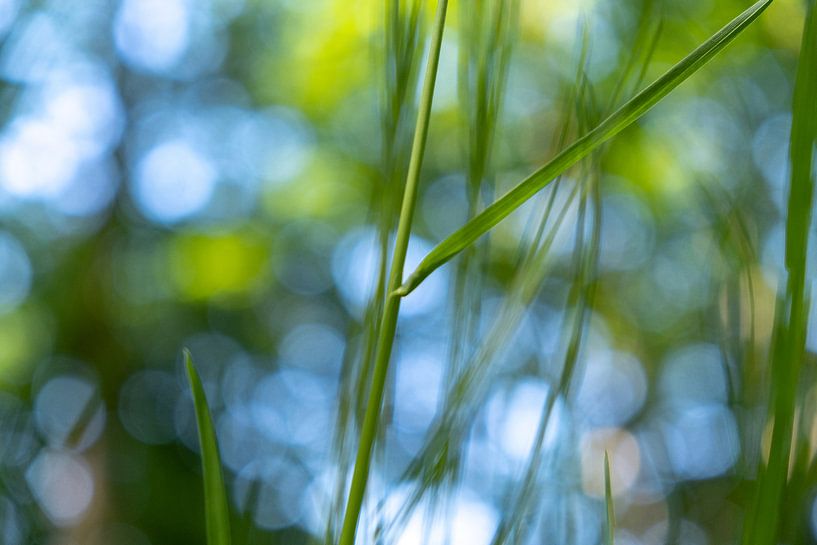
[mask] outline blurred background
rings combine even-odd
[[[322,0],[0,0],[0,542],[5,544],[146,545],[204,543],[202,488],[193,410],[179,356],[189,346],[201,371],[217,426],[238,544],[307,543],[323,539],[344,470],[339,427],[354,438],[356,426],[344,424],[344,379],[365,351],[367,315],[379,261],[378,214],[385,178],[404,179],[401,160],[384,161],[385,147],[409,139],[412,122],[391,130],[383,115],[387,83],[382,2]],[[484,386],[458,418],[465,422],[455,486],[447,487],[445,521],[424,521],[434,504],[423,499],[399,525],[394,544],[442,543],[437,527],[446,525],[451,545],[487,545],[508,512],[532,450],[548,459],[525,517],[526,543],[600,543],[603,518],[602,453],[611,453],[620,545],[734,543],[762,436],[767,352],[783,258],[790,100],[803,17],[799,0],[778,0],[734,45],[608,146],[596,163],[601,220],[593,304],[588,306],[570,390],[554,400],[544,440],[533,450],[544,401],[555,396],[558,370],[570,341],[571,284],[577,276],[574,246],[585,211],[569,198],[569,178],[554,199],[564,212],[563,229],[556,229],[535,294],[524,301],[512,298],[519,243],[529,239],[538,199],[501,224],[465,277],[479,286],[475,339],[501,318],[506,327],[488,335],[496,350],[465,346],[485,361]],[[585,36],[587,85],[604,106],[632,53],[632,39],[640,20],[663,21],[643,82],[652,80],[749,5],[745,1],[523,0],[520,7],[491,157],[495,194],[501,194],[555,154]],[[372,543],[373,527],[416,489],[411,471],[456,371],[451,329],[464,319],[451,294],[464,282],[452,263],[435,273],[403,303],[383,430],[361,531],[361,543]],[[408,268],[466,220],[469,154],[461,78],[461,11],[455,2],[446,31]],[[816,541],[817,508],[809,505],[804,543]],[[422,45],[434,2],[423,3],[417,35]],[[813,328],[807,350],[817,352],[817,328]]]

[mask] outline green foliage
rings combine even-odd
[[[415,209],[421,169],[425,152],[428,129],[447,10],[447,0],[438,0],[436,16],[432,36],[430,52],[423,85],[414,137],[389,277],[388,292],[383,308],[376,349],[371,384],[356,457],[344,520],[339,541],[340,545],[353,545],[368,480],[371,456],[379,424],[385,384],[394,341],[400,304],[400,299],[391,294],[401,283]]]
[[[189,543],[202,534],[210,545],[324,542],[329,545],[459,542],[460,503],[489,512],[478,538],[492,545],[575,544],[590,531],[599,543],[613,545],[617,526],[622,540],[686,544],[689,527],[716,543],[812,545],[817,481],[817,361],[812,343],[813,213],[817,131],[817,2],[776,2],[753,37],[744,32],[774,1],[760,0],[685,57],[689,29],[730,18],[755,0],[594,2],[491,0],[373,0],[378,17],[330,0],[323,2],[205,2],[200,11],[168,4],[172,16],[154,30],[175,38],[140,58],[132,47],[151,20],[130,2],[107,3],[103,17],[77,2],[68,10],[48,2],[10,16],[2,51],[4,125],[0,135],[0,440],[0,543]],[[172,416],[182,393],[167,359],[181,345],[226,370],[219,383],[224,469],[205,392],[189,351],[183,351],[200,443],[206,529],[199,527],[201,481],[178,446],[187,436]],[[632,451],[611,447],[617,468],[637,469],[633,488],[617,470],[617,522],[609,457],[605,449],[603,503],[585,478],[599,469],[600,444],[610,438],[632,440]],[[402,300],[448,260],[451,275],[426,310],[401,314]],[[675,103],[686,119],[644,115],[693,75],[702,86]],[[704,384],[690,372],[673,374],[675,353],[702,347],[707,352]],[[410,241],[441,240],[409,277],[404,276]],[[746,41],[737,62],[700,70],[739,36]],[[247,534],[232,521],[224,479],[237,478],[236,497]],[[789,85],[793,84],[787,178],[781,175]],[[508,193],[497,198],[498,187],[525,178]]]
[[[771,4],[772,0],[760,0],[733,20],[658,79],[622,106],[590,132],[572,144],[553,159],[528,177],[462,227],[439,244],[427,255],[396,293],[401,296],[406,296],[420,284],[428,275],[474,242],[527,201],[554,179],[642,116],[675,88],[701,68],[730,43],[745,29]]]
[[[194,403],[200,445],[201,449],[207,541],[207,545],[229,545],[231,541],[228,503],[223,478],[218,446],[211,415],[204,390],[199,376],[194,366],[189,350],[184,349],[183,354],[185,362],[185,366]]]
[[[772,432],[767,464],[760,466],[754,502],[747,516],[743,540],[744,545],[772,545],[780,542],[781,526],[794,530],[788,538],[800,540],[803,532],[801,520],[807,516],[806,491],[817,483],[814,479],[814,465],[802,443],[808,436],[808,428],[796,429],[796,413],[800,410],[802,419],[810,425],[813,417],[806,413],[800,388],[808,323],[810,292],[807,283],[809,232],[813,210],[814,176],[814,147],[817,142],[817,13],[814,0],[808,2],[792,105],[792,124],[790,142],[791,173],[786,226],[786,243],[785,264],[788,276],[776,308],[774,338],[771,357],[772,377],[769,416]],[[790,466],[796,472],[789,482]]]
[[[397,296],[404,296],[414,289],[429,273],[461,251],[469,250],[458,266],[455,282],[455,327],[450,389],[442,412],[422,450],[404,477],[418,483],[395,522],[386,528],[398,533],[421,499],[431,491],[454,490],[463,440],[475,414],[483,403],[492,371],[490,365],[521,318],[521,311],[536,296],[545,273],[549,246],[575,196],[580,195],[575,253],[576,276],[569,300],[576,310],[570,326],[563,367],[557,394],[566,396],[575,368],[588,313],[592,305],[601,221],[598,187],[598,159],[586,172],[587,183],[577,185],[549,231],[549,236],[542,239],[553,203],[554,190],[534,240],[522,261],[522,267],[507,303],[479,349],[463,365],[458,365],[460,346],[468,346],[474,330],[466,326],[468,310],[477,308],[466,303],[468,271],[476,256],[471,250],[475,241],[550,182],[627,127],[711,59],[752,23],[769,4],[769,0],[756,3],[591,131],[586,132],[598,117],[592,90],[581,65],[576,85],[579,131],[586,134],[501,199],[476,215],[490,162],[493,135],[503,82],[485,78],[489,71],[503,77],[509,59],[496,44],[481,50],[481,28],[493,28],[492,38],[503,44],[503,8],[512,14],[516,8],[495,4],[496,13],[481,4],[480,9],[466,10],[460,64],[461,103],[468,114],[468,168],[469,222],[435,248],[398,290],[394,283],[402,276],[392,268],[378,347],[375,373],[352,486],[342,543],[352,543],[355,528],[348,529],[351,510],[356,525],[369,465],[369,456],[374,440],[384,381],[396,324],[386,318],[398,312]],[[519,488],[491,543],[495,545],[522,540],[518,526],[534,503],[538,470],[542,463],[542,443],[557,395],[551,394],[545,404],[530,459]],[[644,52],[636,85],[643,77],[661,30],[660,24],[650,33],[648,18],[644,18],[635,39],[636,50]],[[638,63],[633,55],[609,101],[612,106]],[[410,169],[402,218],[413,213],[412,181],[417,172]],[[609,467],[605,456],[608,520],[608,543],[612,543],[612,501],[609,490]],[[585,242],[584,229],[587,208],[592,207],[591,239]],[[402,270],[401,240],[399,230],[395,261]],[[468,61],[468,54],[476,56],[477,61]],[[493,17],[480,18],[485,13],[493,13]],[[567,134],[567,122],[561,138]]]

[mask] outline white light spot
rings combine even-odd
[[[136,168],[134,193],[138,206],[147,217],[159,223],[175,223],[194,214],[207,204],[214,190],[217,176],[216,170],[209,160],[187,142],[180,139],[163,142],[148,152]]]
[[[530,380],[518,383],[509,391],[499,391],[492,396],[487,405],[488,438],[496,445],[511,459],[520,462],[527,460],[535,443],[537,432],[550,388],[545,382]],[[547,449],[554,445],[558,437],[563,416],[563,408],[561,402],[557,400],[552,410],[542,446]]]
[[[731,468],[737,459],[739,447],[737,425],[734,417],[728,408],[718,405],[692,407],[675,417],[665,431],[667,448],[673,468],[676,474],[685,479],[706,479],[721,475]]]
[[[19,0],[0,0],[0,34],[4,34],[9,28],[16,18],[19,8]]]
[[[401,317],[413,317],[423,315],[441,307],[446,301],[446,294],[448,283],[445,268],[436,271],[425,279],[419,287],[403,300],[401,307]],[[406,276],[417,267],[421,261],[432,249],[432,244],[419,237],[412,236],[409,243],[404,268]]]
[[[41,388],[37,395],[35,403],[35,418],[39,428],[45,437],[55,446],[63,446],[74,433],[78,442],[74,447],[80,449],[87,448],[97,439],[103,430],[105,419],[104,409],[95,396],[95,386],[87,381],[75,376],[60,376],[52,379]],[[82,421],[83,416],[88,410],[91,403],[99,406],[86,421]],[[76,429],[82,425],[86,428]]]
[[[725,367],[722,354],[717,346],[706,344],[688,345],[670,354],[665,363],[660,377],[659,384],[664,403],[673,407],[682,407],[698,405],[702,403],[721,403],[727,401],[728,393],[728,387]]]
[[[21,198],[52,198],[58,195],[67,187],[79,166],[81,158],[79,151],[71,140],[71,136],[60,127],[46,120],[32,117],[24,117],[16,119],[0,138],[0,186],[11,195]]]
[[[170,69],[179,61],[188,48],[190,29],[190,6],[186,0],[124,0],[115,16],[114,25],[114,38],[118,51],[125,61],[137,68],[149,71],[160,72]]]
[[[279,349],[282,364],[314,371],[335,373],[340,371],[345,344],[343,337],[334,329],[318,323],[298,324],[284,338]]]
[[[577,402],[582,414],[590,424],[598,426],[618,426],[623,424],[637,413],[643,405],[646,398],[647,385],[646,376],[640,363],[633,356],[596,350],[591,352],[578,394]]]
[[[604,472],[604,452],[608,452],[611,471],[611,485],[614,495],[621,495],[632,487],[638,476],[641,465],[641,454],[639,445],[635,437],[629,431],[619,428],[606,428],[592,430],[583,434],[580,441],[582,481],[584,491],[589,495],[597,497],[604,497],[605,493]]]
[[[12,33],[6,40],[0,58],[0,72],[3,78],[16,82],[39,83],[46,79],[54,72],[55,68],[76,62],[83,55],[66,35],[72,34],[66,25],[62,25],[46,9],[26,10],[31,13],[15,23]]]
[[[368,228],[354,231],[342,239],[333,253],[332,270],[334,280],[343,298],[349,307],[356,312],[362,312],[374,288],[379,262],[380,248],[377,234],[374,229]],[[447,276],[443,268],[425,279],[423,283],[402,302],[401,317],[415,317],[427,314],[444,304],[447,284]],[[412,237],[407,252],[404,269],[406,275],[415,268],[431,249],[431,243],[418,237]],[[390,240],[388,248],[392,248],[394,240]]]
[[[89,506],[94,495],[94,480],[89,468],[82,458],[58,451],[44,450],[37,457],[26,472],[26,479],[31,490],[43,510],[53,523],[59,526],[70,526],[78,522]]]
[[[397,367],[397,373],[394,415],[396,426],[401,430],[410,433],[419,433],[426,430],[439,405],[439,401],[442,388],[443,365],[439,358],[432,354],[425,353],[417,354],[412,353],[407,355],[401,355]]]
[[[352,232],[345,236],[336,247],[332,261],[332,272],[335,282],[344,301],[352,310],[361,314],[371,294],[375,284],[379,258],[379,246],[377,242],[377,235],[373,229],[361,229]]]
[[[62,74],[47,83],[44,89],[42,99],[42,108],[47,119],[66,133],[70,134],[84,157],[94,157],[109,150],[115,143],[119,136],[122,119],[122,110],[118,95],[112,83],[107,75],[91,68],[86,73],[74,74]]]
[[[771,197],[781,211],[785,205],[786,193],[785,189],[788,173],[789,138],[791,130],[791,118],[789,114],[780,114],[769,118],[759,127],[754,136],[752,144],[752,155],[755,165],[761,173],[769,186]]]
[[[648,209],[636,195],[621,192],[610,195],[604,198],[603,208],[604,228],[602,232],[602,241],[600,247],[601,254],[600,258],[602,267],[606,269],[619,270],[635,270],[642,266],[648,258],[654,244],[652,219]]]
[[[499,516],[494,508],[475,497],[473,493],[466,490],[459,493],[452,499],[449,510],[435,515],[430,521],[425,506],[421,505],[417,507],[400,535],[396,541],[397,545],[489,545],[498,524]],[[447,536],[449,529],[451,534]]]
[[[260,178],[273,185],[283,184],[292,180],[302,172],[312,155],[312,136],[308,124],[295,112],[281,108],[277,108],[268,112],[248,116],[234,127],[228,143],[233,150],[232,156],[234,161],[238,161],[244,171],[249,171],[253,177]]]

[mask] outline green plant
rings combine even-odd
[[[457,457],[474,411],[483,399],[491,363],[527,304],[534,298],[548,269],[548,252],[570,204],[579,200],[579,215],[574,250],[576,275],[568,296],[574,313],[565,328],[568,348],[556,392],[568,392],[594,295],[594,273],[598,258],[600,229],[599,160],[604,144],[639,119],[740,35],[773,1],[759,0],[605,119],[585,72],[583,51],[572,98],[576,106],[576,119],[566,118],[558,141],[563,144],[573,123],[581,136],[499,199],[482,209],[484,197],[492,194],[491,157],[517,7],[516,1],[497,2],[489,15],[466,20],[460,63],[461,96],[468,104],[468,222],[434,248],[406,280],[403,274],[429,127],[432,100],[448,6],[446,0],[438,1],[402,202],[390,196],[391,187],[378,196],[384,207],[379,231],[381,251],[378,280],[365,320],[368,327],[361,365],[348,372],[339,416],[341,452],[349,453],[347,432],[355,421],[360,435],[339,541],[340,545],[353,545],[370,472],[371,460],[382,423],[381,412],[402,297],[409,295],[432,272],[464,251],[456,273],[453,303],[459,310],[478,301],[466,280],[480,257],[477,244],[480,238],[550,184],[578,164],[582,170],[581,182],[568,189],[567,203],[553,215],[555,190],[551,194],[530,246],[518,260],[525,273],[514,278],[508,304],[480,347],[468,355],[464,350],[478,337],[465,318],[458,321],[450,386],[443,410],[408,475],[421,483],[400,515],[405,518],[426,491],[456,479]],[[808,312],[806,269],[812,194],[812,158],[817,128],[817,26],[813,1],[809,3],[795,94],[791,147],[792,176],[788,211],[786,261],[789,276],[778,306],[772,366],[772,396],[770,410],[774,423],[769,462],[761,468],[755,503],[746,521],[744,544],[771,545],[779,534],[781,498],[788,493],[803,503],[807,487],[797,482],[787,483],[798,400],[797,388],[803,359]],[[405,116],[413,72],[412,52],[419,40],[420,2],[415,2],[403,13],[398,2],[391,2],[389,27],[398,81],[389,94],[385,165],[390,174],[399,170],[397,147],[399,120]],[[188,371],[195,400],[202,447],[210,545],[228,543],[228,519],[214,434],[200,382],[186,353]],[[544,406],[532,453],[521,488],[515,490],[507,518],[502,520],[492,543],[517,542],[519,521],[535,493],[536,472],[541,464],[541,447],[556,396],[552,393]],[[609,459],[604,453],[604,478],[606,517],[605,544],[613,544],[614,516]],[[646,53],[635,85],[641,82],[660,31],[643,24],[635,40]],[[803,482],[813,482],[817,468],[800,442],[795,444],[794,469],[803,473]],[[386,277],[387,248],[393,220],[390,208],[401,202],[390,272]],[[606,105],[611,110],[637,65],[634,58],[624,71]],[[335,539],[330,523],[326,541]],[[468,55],[483,55],[473,64]],[[346,482],[340,479],[338,499]],[[585,234],[585,223],[593,227]]]
[[[810,486],[817,482],[817,460],[812,459],[807,444],[813,416],[806,413],[800,389],[801,375],[804,362],[810,298],[807,279],[809,236],[813,206],[814,180],[814,148],[817,143],[817,25],[817,12],[814,0],[808,1],[792,104],[792,124],[789,149],[791,170],[786,226],[785,264],[787,276],[777,302],[771,358],[771,389],[768,416],[772,432],[767,464],[760,464],[754,502],[746,519],[743,541],[745,545],[771,545],[780,541],[781,527],[785,523],[788,540],[802,540],[802,512],[798,509],[788,513],[781,509],[787,495],[792,505],[799,507],[804,504]],[[797,430],[795,414],[800,408],[801,427]]]
[[[189,350],[184,349],[183,356],[190,387],[193,397],[201,451],[207,536],[207,545],[229,545],[231,541],[230,532],[228,503],[224,484],[219,452],[211,415],[204,390],[199,376],[194,366]]]

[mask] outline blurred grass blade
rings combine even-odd
[[[193,365],[192,358],[189,350],[184,349],[184,356],[186,369],[194,401],[202,461],[204,484],[206,527],[208,545],[230,545],[229,513],[218,448],[211,415],[201,381]]]
[[[605,495],[606,517],[605,540],[605,545],[614,545],[615,520],[613,499],[612,495],[610,471],[609,458],[607,451],[605,451],[604,460],[604,475]]]
[[[743,541],[744,545],[772,545],[783,542],[780,535],[785,518],[793,512],[799,514],[803,506],[791,504],[792,484],[788,482],[793,438],[796,448],[797,434],[795,423],[798,406],[798,393],[806,350],[810,301],[810,280],[808,276],[808,253],[811,221],[813,215],[814,167],[814,146],[817,140],[817,14],[814,0],[807,2],[807,8],[792,104],[792,123],[789,148],[791,168],[786,224],[786,244],[785,263],[787,274],[784,291],[779,298],[775,316],[775,328],[773,337],[771,395],[768,419],[772,424],[771,444],[767,464],[760,467],[754,502],[746,519]]]
[[[555,178],[642,116],[674,89],[698,70],[722,50],[758,17],[773,0],[760,0],[742,13],[658,79],[621,107],[590,132],[576,141],[552,160],[535,172],[434,248],[425,258],[395,294],[405,296],[418,286],[429,274],[469,246],[523,204]]]

